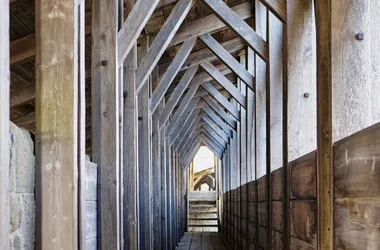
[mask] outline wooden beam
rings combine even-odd
[[[10,133],[9,129],[10,125],[10,74],[9,63],[10,59],[9,48],[9,30],[10,24],[9,13],[9,5],[7,0],[0,0],[0,38],[1,36],[0,43],[0,166],[2,166],[0,169],[0,215],[0,249],[11,249],[9,244],[10,224],[10,214],[9,191],[9,180],[10,152],[9,143]]]
[[[217,138],[222,140],[225,144],[228,143],[229,139],[229,137],[224,133],[219,133],[224,131],[219,130],[216,130],[210,126],[210,125],[205,122],[202,122],[201,126],[210,134]]]
[[[165,51],[180,26],[190,10],[195,0],[180,0],[164,23],[152,44],[148,52],[140,64],[137,69],[136,78],[136,87],[137,95],[142,88],[147,78],[151,73],[153,69],[157,64],[160,58]]]
[[[317,187],[318,223],[317,244],[320,249],[334,249],[333,232],[334,228],[333,221],[333,212],[332,165],[333,156],[332,145],[333,141],[332,124],[332,51],[331,41],[332,39],[331,20],[331,0],[319,0],[314,2],[315,6],[317,58],[317,176]]]
[[[119,130],[119,78],[118,74],[119,68],[117,54],[118,56],[117,45],[118,23],[117,17],[118,15],[118,1],[114,0],[110,1],[93,1],[92,8],[92,77],[92,153],[93,161],[99,165],[99,184],[100,188],[99,193],[98,246],[103,249],[120,249],[120,231],[119,220],[120,208],[119,203],[120,199],[119,194],[119,170],[120,172],[119,149],[120,145],[119,140],[120,135]]]
[[[227,26],[215,15],[210,15],[203,18],[185,24],[181,26],[181,27],[176,34],[169,45],[169,47],[179,44],[191,37],[198,36],[208,33],[213,33],[222,29]],[[253,5],[248,1],[231,8],[233,9],[231,10],[243,20],[253,16],[253,11],[252,13]]]
[[[190,101],[185,110],[182,114],[178,120],[178,125],[173,127],[173,128],[170,133],[167,133],[167,135],[169,139],[169,144],[171,147],[173,143],[177,137],[180,130],[182,126],[181,125],[186,123],[187,119],[188,121],[189,116],[195,108],[198,103],[200,99],[199,97],[198,99],[194,99]]]
[[[186,70],[189,68],[200,65],[203,62],[211,62],[218,59],[218,58],[210,49],[206,47],[206,48],[199,50],[196,51],[190,54],[183,64],[180,70],[181,71]],[[246,47],[245,43],[244,43],[240,37],[236,37],[221,43],[221,46],[227,51],[231,54],[240,52],[243,53],[243,51]],[[159,64],[160,74],[163,74],[169,66],[171,61],[167,61]]]
[[[162,77],[157,87],[154,91],[153,94],[149,100],[149,104],[150,114],[153,114],[155,110],[176,76],[185,60],[187,58],[195,44],[197,38],[195,37],[184,42],[180,49],[173,60],[165,73]],[[194,72],[193,76],[196,73]],[[181,80],[180,82],[179,84],[181,84]],[[188,84],[189,80],[186,85]]]
[[[176,87],[174,91],[171,95],[164,109],[161,114],[159,122],[160,126],[166,122],[172,112],[179,101],[181,97],[185,91],[191,80],[194,76],[198,69],[198,66],[194,66],[196,67],[189,68],[185,73]]]
[[[270,10],[281,22],[286,23],[287,19],[287,4],[285,0],[260,0],[260,2]]]
[[[209,34],[205,34],[199,37],[206,44],[208,48],[214,52],[216,56],[226,64],[238,77],[244,81],[246,85],[254,91],[254,77],[245,69],[243,65],[242,65],[216,40]]]
[[[85,76],[80,74],[84,57],[84,34],[80,32],[80,26],[83,22],[83,13],[76,0],[62,0],[60,6],[48,0],[36,0],[36,11],[36,66],[36,109],[36,196],[37,200],[36,227],[36,249],[77,249],[80,242],[78,238],[79,229],[78,216],[78,175],[84,168],[84,150],[81,145],[84,139],[82,110],[83,104],[82,93]]]
[[[169,123],[166,129],[168,136],[172,136],[173,132],[172,132],[179,122],[180,119],[183,115],[191,101],[197,99],[193,99],[193,97],[197,90],[199,86],[195,85],[193,86],[192,86],[186,94],[177,110],[176,111]]]
[[[222,128],[213,121],[209,116],[205,114],[206,115],[202,116],[202,120],[204,121],[204,125],[207,126],[208,126],[217,133],[227,141],[232,137],[227,133],[229,132],[222,129],[224,128]]]
[[[204,112],[217,124],[224,130],[229,137],[233,136],[230,128],[215,112],[208,107],[205,108],[203,108]],[[235,131],[236,129],[237,128],[233,129],[231,129]]]
[[[236,128],[236,123],[237,119],[235,118],[224,110],[224,109],[220,107],[220,105],[215,102],[210,95],[206,96],[203,96],[202,98],[205,102],[210,107],[217,113],[218,113],[220,117],[224,120],[231,126]]]
[[[202,63],[201,65],[210,76],[211,76],[231,94],[235,100],[237,100],[245,109],[246,105],[246,100],[245,95],[242,94],[225,76],[214,66],[210,63]]]
[[[118,63],[121,64],[123,63],[129,52],[137,40],[138,36],[140,35],[142,31],[152,14],[160,0],[138,0],[131,11],[128,16],[117,35],[118,51]]]
[[[204,130],[200,130],[199,135],[199,136],[206,145],[211,145],[215,152],[217,152],[218,157],[221,158],[221,156],[224,150],[223,146],[213,138],[206,134]]]
[[[202,86],[203,88],[210,93],[210,95],[214,97],[220,104],[238,120],[240,119],[240,115],[238,110],[219,92],[214,86],[207,82],[206,82],[202,84]]]
[[[206,135],[215,142],[216,145],[220,146],[221,151],[219,152],[223,152],[224,151],[224,147],[227,143],[220,137],[211,130],[212,131],[209,131],[202,126],[199,129],[200,132]]]
[[[197,123],[194,127],[192,131],[190,131],[189,135],[182,144],[183,145],[180,145],[178,152],[181,154],[179,155],[184,155],[185,153],[185,152],[189,151],[189,148],[188,148],[190,145],[194,140],[197,133],[199,126],[200,128],[199,122],[197,122]]]
[[[123,86],[124,94],[123,127],[123,186],[124,190],[128,190],[128,192],[123,192],[123,217],[124,249],[139,249],[139,244],[138,229],[139,223],[138,216],[139,206],[138,199],[139,195],[138,190],[138,176],[137,137],[137,119],[138,112],[135,94],[135,74],[137,66],[137,43],[134,43],[134,45],[127,56],[123,64]],[[128,0],[126,3],[126,12],[130,12],[133,8],[135,0]]]
[[[173,144],[175,150],[177,150],[182,141],[190,134],[192,130],[198,123],[200,119],[201,118],[197,119],[200,110],[197,111],[194,111],[190,117],[184,125],[180,131],[178,136]]]
[[[213,11],[223,22],[237,33],[247,44],[250,47],[265,61],[269,60],[268,59],[268,44],[238,15],[231,9],[223,1],[217,0],[203,0]]]

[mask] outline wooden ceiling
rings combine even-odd
[[[10,35],[11,43],[10,47],[11,59],[11,121],[17,125],[33,132],[35,131],[35,63],[34,59],[35,49],[35,40],[34,35],[35,29],[34,18],[35,20],[34,0],[10,0]],[[86,82],[87,112],[86,124],[87,140],[87,145],[88,151],[91,147],[91,52],[91,0],[85,0],[86,6],[86,49],[85,53],[86,57]],[[175,5],[176,0],[162,0],[147,24],[143,32],[147,35],[154,37],[159,31],[166,19],[170,14]],[[182,25],[183,26],[202,18],[212,15],[211,10],[204,4],[202,0],[197,0]],[[168,48],[162,56],[159,62],[159,73],[163,74],[178,50],[181,44],[177,44]],[[213,36],[220,42],[227,41],[238,36],[231,29],[225,28],[214,33]],[[204,44],[199,39],[192,52],[193,53],[199,51],[200,54],[206,53],[210,53]],[[231,7],[246,2],[246,0],[224,0]],[[253,17],[246,20],[250,25],[253,25]],[[214,60],[214,65],[223,64],[218,60]],[[183,71],[179,73],[178,77],[182,75]],[[173,84],[174,87],[178,79]]]

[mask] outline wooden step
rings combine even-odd
[[[217,220],[217,218],[189,218],[189,220]]]
[[[198,225],[200,224],[195,224],[193,225],[188,225],[189,229],[191,227],[218,227],[218,225],[217,224],[211,225],[213,224]]]

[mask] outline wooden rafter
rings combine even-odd
[[[246,105],[246,99],[245,95],[240,92],[220,71],[214,66],[210,63],[202,63],[201,65],[205,70],[211,76],[231,94],[237,102],[239,102],[245,109]]]
[[[121,65],[124,61],[132,47],[137,40],[138,37],[148,21],[160,0],[138,0],[129,14],[123,25],[118,33],[117,39],[118,47],[118,63]]]
[[[175,7],[166,21],[160,30],[152,44],[148,52],[140,64],[137,69],[136,76],[136,93],[137,95],[144,85],[147,79],[152,72],[154,68],[157,64],[160,58],[166,49],[176,33],[185,18],[190,10],[195,0],[180,0]]]
[[[222,117],[222,119],[226,121],[231,127],[236,127],[236,121],[238,121],[238,120],[224,110],[219,104],[214,101],[212,96],[208,95],[209,96],[203,96],[202,98],[206,104]]]
[[[157,87],[154,91],[152,95],[149,100],[149,104],[150,114],[153,114],[158,105],[161,101],[169,87],[179,71],[185,60],[187,58],[196,42],[197,38],[195,37],[184,42],[180,49],[171,63],[167,70],[162,77]],[[184,78],[183,82],[187,85],[189,81],[186,80],[189,78]],[[194,76],[195,72],[194,74],[186,75],[186,77],[190,76],[190,77]],[[176,89],[181,86],[181,80],[179,84]],[[192,73],[192,71],[189,72]]]
[[[265,61],[268,61],[268,44],[238,15],[222,1],[218,0],[203,0],[214,12],[221,20],[238,34],[247,44],[249,46]]]
[[[179,101],[182,95],[185,91],[190,82],[193,78],[198,69],[198,66],[194,66],[196,67],[189,68],[185,73],[176,87],[174,91],[171,95],[164,109],[161,114],[159,122],[160,126],[164,124],[167,120],[172,112]]]
[[[223,61],[234,73],[246,83],[248,87],[252,89],[254,92],[254,78],[236,59],[215,39],[209,34],[205,34],[201,36],[200,35],[200,39],[207,45],[209,49],[213,51],[217,57]]]

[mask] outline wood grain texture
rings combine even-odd
[[[317,218],[317,204],[315,200],[293,200],[290,204],[290,218],[291,236],[300,240],[315,247],[317,246],[317,227],[318,223]],[[291,245],[294,246],[293,240],[291,240]]]
[[[138,37],[148,21],[160,0],[137,0],[132,10],[128,15],[128,17],[125,21],[117,35],[118,51],[118,63],[122,64],[126,58],[132,48]]]
[[[162,128],[177,104],[185,91],[190,82],[194,76],[198,69],[197,65],[196,67],[189,68],[185,73],[176,87],[174,91],[171,95],[165,107],[160,116],[160,118],[159,122],[160,128]]]
[[[317,167],[316,156],[316,152],[312,152],[307,155],[300,158],[294,161],[290,162],[290,188],[291,196],[290,194],[291,199],[316,199],[317,192],[316,188],[317,172],[316,174]]]
[[[136,91],[138,95],[148,77],[152,72],[154,68],[157,64],[160,58],[165,51],[171,41],[185,18],[190,10],[195,0],[180,0],[167,19],[157,35],[147,53],[139,65],[137,69],[136,76]]]
[[[332,201],[332,145],[333,141],[332,118],[332,60],[331,55],[332,51],[331,42],[332,29],[331,16],[331,0],[320,0],[315,2],[317,59],[317,148],[317,181],[318,223],[318,247],[322,249],[333,249],[333,238],[329,230],[333,228]]]
[[[84,151],[80,154],[79,143],[81,134],[78,127],[81,123],[78,118],[80,105],[79,89],[83,78],[77,73],[81,70],[79,61],[84,59],[79,51],[81,51],[80,42],[84,40],[79,30],[80,16],[76,2],[72,0],[62,1],[58,6],[51,1],[39,0],[36,4],[36,104],[36,194],[37,199],[36,230],[36,248],[41,249],[78,249],[78,226],[78,171],[85,167],[80,164],[84,158]],[[57,33],[63,35],[57,37]]]
[[[220,71],[214,66],[210,63],[202,63],[201,65],[203,69],[221,85],[230,93],[239,104],[245,108],[246,108],[246,100],[245,95],[240,92]]]
[[[10,225],[9,185],[9,175],[10,157],[9,138],[10,134],[9,131],[10,123],[9,125],[10,115],[10,90],[9,51],[9,5],[8,0],[0,0],[0,38],[1,36],[0,43],[0,165],[2,166],[0,169],[0,223],[0,249],[10,249],[9,241]]]
[[[264,60],[267,61],[269,57],[268,56],[268,46],[261,36],[255,32],[248,24],[244,22],[244,20],[231,9],[223,1],[213,0],[204,0],[205,2],[221,20],[238,34],[247,44],[249,46]]]
[[[98,243],[101,248],[110,248],[115,249],[120,247],[120,227],[119,223],[120,209],[119,203],[120,199],[119,194],[120,189],[119,182],[120,161],[119,140],[120,135],[119,130],[119,74],[119,69],[117,47],[117,38],[118,22],[117,18],[118,10],[117,11],[118,2],[116,0],[107,2],[101,1],[94,1],[92,7],[92,77],[92,147],[93,151],[92,154],[94,162],[99,165],[99,178],[100,182],[99,201],[99,221],[98,228],[99,232]],[[102,65],[102,61],[107,61],[107,63]]]
[[[241,79],[254,91],[254,77],[245,69],[245,65],[240,64],[227,50],[225,50],[223,46],[215,39],[209,34],[205,34],[201,36],[200,37],[200,38],[215,55],[221,60]]]
[[[215,32],[222,29],[227,26],[215,15],[210,15],[203,18],[185,24],[181,26],[181,27],[176,34],[169,45],[169,47],[179,44],[193,36],[199,36],[203,34]],[[248,1],[247,1],[232,8],[232,11],[236,13],[243,20],[253,16],[252,10],[252,4]]]

